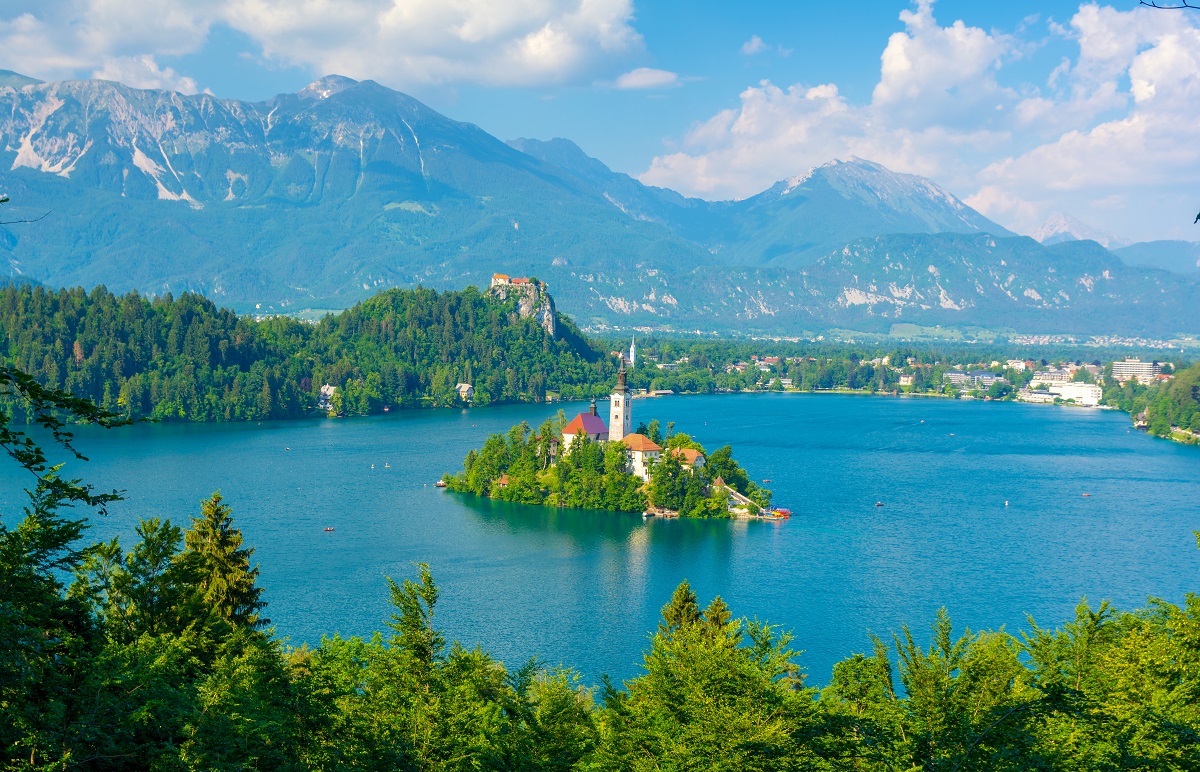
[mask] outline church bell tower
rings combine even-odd
[[[623,359],[618,373],[616,386],[610,398],[609,440],[615,442],[622,440],[626,436],[632,433],[632,424],[630,391],[626,382],[626,373]]]

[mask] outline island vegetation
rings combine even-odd
[[[481,650],[446,641],[437,624],[439,592],[429,569],[420,565],[415,578],[389,583],[394,611],[384,631],[368,639],[328,637],[315,646],[288,647],[273,634],[253,558],[219,493],[206,500],[185,528],[157,518],[143,521],[132,544],[85,544],[87,508],[109,504],[115,497],[61,476],[37,442],[3,415],[0,445],[30,476],[25,512],[0,520],[0,768],[8,770],[659,770],[670,769],[789,770],[1191,770],[1200,764],[1200,596],[1189,594],[1182,606],[1156,600],[1134,613],[1080,603],[1074,618],[1054,630],[1030,621],[1026,631],[955,632],[947,612],[939,612],[927,636],[905,628],[836,664],[823,687],[810,684],[792,634],[758,619],[738,618],[718,596],[704,608],[685,581],[678,587],[645,645],[639,674],[622,683],[584,684],[577,670],[536,660],[507,666]],[[120,418],[8,368],[0,368],[0,383],[65,450],[72,446],[62,415],[113,426]]]
[[[734,460],[729,444],[710,453],[689,436],[668,425],[665,437],[658,419],[638,427],[637,433],[662,446],[664,451],[650,469],[647,481],[630,472],[630,449],[622,442],[597,442],[582,432],[573,441],[568,452],[558,453],[559,441],[569,421],[562,410],[544,422],[535,433],[524,421],[503,434],[491,434],[480,449],[467,452],[461,474],[443,476],[450,490],[516,503],[640,513],[651,507],[689,517],[730,517],[729,488],[751,499],[759,509],[770,505],[770,493],[750,480],[745,470]],[[694,450],[703,457],[705,463],[693,466],[682,461],[682,449]]]

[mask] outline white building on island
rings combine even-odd
[[[659,457],[663,448],[642,434],[634,433],[624,437],[622,441],[629,450],[630,458],[630,472],[643,480],[649,480],[649,469]]]

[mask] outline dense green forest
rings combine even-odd
[[[1147,388],[1131,382],[1122,387],[1110,378],[1105,381],[1105,399],[1107,403],[1131,413],[1138,420],[1142,421],[1150,432],[1158,436],[1175,438],[1194,442],[1200,438],[1200,364],[1176,372],[1173,380],[1165,384]],[[1181,435],[1181,430],[1194,436]]]
[[[568,422],[562,410],[544,422],[535,433],[524,421],[504,434],[491,434],[478,451],[470,450],[464,460],[462,474],[443,476],[450,490],[523,504],[633,512],[641,512],[651,505],[679,513],[682,517],[729,517],[728,494],[711,484],[720,477],[726,484],[766,508],[771,496],[751,481],[743,468],[733,459],[731,446],[726,445],[710,454],[685,433],[673,433],[669,425],[665,437],[657,419],[636,429],[666,450],[652,467],[646,483],[630,472],[629,448],[619,442],[595,442],[582,433],[573,440],[569,452],[556,454],[556,447]],[[683,465],[673,452],[685,448],[697,450],[706,462],[695,468]]]
[[[603,396],[611,389],[617,361],[607,353],[628,346],[628,341],[590,341],[562,314],[552,337],[530,316],[520,316],[516,300],[504,301],[470,287],[462,291],[390,290],[312,325],[284,316],[257,320],[235,314],[194,293],[150,299],[134,293],[116,296],[99,287],[90,292],[10,284],[0,288],[0,361],[31,374],[43,385],[65,389],[124,417],[177,421],[249,421],[317,415],[321,385],[335,385],[332,410],[343,415],[377,414],[388,408],[465,405],[454,386],[461,382],[474,386],[473,404]],[[1045,366],[1079,360],[1079,347],[999,347],[751,341],[721,341],[650,338],[639,341],[638,365],[628,373],[630,387],[696,393],[772,390],[890,392],[956,395],[943,376],[955,368],[991,370],[1019,389],[1032,376],[998,364],[1015,355]],[[1155,435],[1193,442],[1200,431],[1200,394],[1196,367],[1178,359],[1163,365],[1178,377],[1166,384],[1119,384],[1107,374],[1101,377],[1105,404],[1126,411]],[[1094,365],[1124,355],[1125,350],[1089,350]],[[1012,390],[1003,386],[987,396],[1011,399]],[[7,402],[8,408],[25,418],[20,404]]]
[[[233,421],[299,417],[315,413],[322,384],[337,386],[334,409],[346,414],[376,414],[388,406],[462,405],[454,386],[461,381],[475,385],[474,404],[544,399],[548,393],[571,399],[591,395],[612,377],[616,367],[566,319],[559,316],[553,338],[531,317],[520,317],[516,301],[502,302],[473,288],[444,294],[429,290],[389,290],[314,325],[281,316],[258,321],[232,313],[195,294],[149,299],[134,293],[117,297],[100,286],[90,292],[10,285],[0,288],[0,360],[34,375],[43,385],[62,388],[123,416],[192,421]]]
[[[0,768],[11,770],[763,770],[1179,770],[1200,769],[1200,596],[1188,595],[1183,607],[1157,600],[1135,613],[1081,603],[1074,618],[1055,630],[1030,622],[1025,633],[954,631],[947,613],[939,613],[927,636],[905,629],[836,664],[824,688],[809,686],[793,634],[756,619],[738,618],[718,596],[703,608],[685,581],[663,608],[661,625],[649,636],[638,675],[622,683],[583,684],[576,670],[530,662],[507,666],[482,651],[446,641],[437,624],[438,589],[428,570],[390,586],[394,614],[372,639],[326,637],[317,648],[288,648],[273,636],[253,557],[220,495],[211,496],[184,528],[165,520],[145,520],[131,545],[109,542],[85,546],[84,508],[108,504],[113,497],[59,476],[35,441],[3,416],[0,446],[32,475],[25,513],[0,520]],[[63,416],[110,425],[118,418],[2,367],[0,382],[61,445],[71,448]]]

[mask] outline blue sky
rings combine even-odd
[[[137,86],[209,91],[220,97],[258,100],[293,90],[328,72],[375,80],[410,93],[453,118],[474,122],[500,138],[566,136],[612,167],[650,182],[708,198],[743,197],[828,160],[856,155],[932,179],[1009,228],[1028,233],[1058,210],[1127,239],[1200,238],[1189,226],[1200,203],[1200,153],[1193,135],[1200,113],[1200,13],[1139,10],[1136,0],[1102,3],[869,0],[858,3],[592,0],[402,0],[0,0],[0,66],[45,79],[103,76]]]

